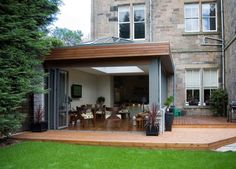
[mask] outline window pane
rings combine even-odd
[[[134,10],[134,19],[135,23],[137,21],[144,21],[145,20],[144,15],[144,10]]]
[[[198,105],[200,98],[199,100],[200,97],[199,92],[200,94],[199,89],[195,89],[195,90],[188,89],[186,93],[187,93],[187,98],[186,96],[187,100],[188,104],[189,102],[190,107],[191,105],[198,106]]]
[[[185,22],[185,31],[189,32],[190,30],[191,32],[192,28],[191,19],[186,19]]]
[[[217,19],[216,12],[216,4],[214,3],[210,3],[212,4],[203,4],[202,7],[202,19],[203,17],[202,23],[203,27],[203,31],[207,31],[216,30],[216,17]]]
[[[185,75],[186,81],[186,87],[189,88],[199,88],[200,86],[200,71],[198,70],[187,70],[186,73],[186,77]]]
[[[119,22],[129,22],[130,21],[129,16],[129,12],[128,11],[124,12],[126,11],[122,12],[119,12]]]
[[[134,26],[134,31],[135,35],[134,38],[137,39],[141,39],[145,38],[145,24],[143,23],[135,23]]]
[[[130,24],[128,23],[124,24],[119,24],[119,36],[120,38],[124,38],[129,39],[130,37]]]
[[[191,27],[192,31],[198,31],[199,29],[199,20],[197,19],[192,19],[192,29]]]
[[[196,6],[194,6],[191,11],[191,17],[199,17],[199,12],[198,5]]]
[[[186,6],[185,9],[185,18],[191,18],[191,8],[190,8]]]
[[[202,7],[202,16],[214,16],[215,18],[216,14],[216,4],[214,3],[210,3],[212,4],[203,4]]]
[[[217,88],[218,86],[218,79],[217,70],[215,69],[207,69],[209,70],[204,70],[203,75],[203,86],[205,87],[209,87],[213,88],[211,87]]]
[[[185,14],[184,12],[185,18],[187,18],[199,17],[199,5],[197,4],[185,4],[185,8],[184,6],[185,10]]]
[[[186,95],[187,102],[190,102],[192,99],[192,90],[187,90],[186,94],[187,96]]]
[[[198,103],[200,99],[200,95],[199,90],[194,90],[194,96],[195,102],[197,102]]]
[[[204,101],[205,105],[209,105],[210,101],[210,92],[211,94],[210,89],[204,89]]]
[[[199,31],[199,20],[197,19],[185,19],[185,31],[189,32],[194,31]]]
[[[185,11],[184,15],[185,19],[185,30],[186,32],[190,32],[199,31],[199,4],[185,4]]]

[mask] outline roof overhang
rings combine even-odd
[[[143,43],[117,44],[95,45],[84,45],[73,47],[56,48],[52,50],[50,54],[44,58],[44,62],[46,67],[53,67],[84,66],[98,66],[103,65],[101,66],[111,65],[109,66],[124,64],[124,65],[141,64],[141,63],[148,64],[151,58],[156,58],[156,57],[160,58],[162,64],[167,73],[174,74],[174,66],[170,50],[170,44],[166,42],[161,43]]]

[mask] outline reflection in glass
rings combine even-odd
[[[134,25],[135,35],[135,39],[141,39],[145,37],[145,24],[143,23],[135,23]]]
[[[144,39],[145,37],[145,14],[144,5],[136,5],[138,6],[134,6],[134,39]]]
[[[210,3],[212,4],[203,4],[202,7],[202,19],[203,31],[209,31],[216,30],[216,4],[214,3]]]
[[[135,10],[134,13],[134,19],[135,23],[137,21],[144,21],[144,10]]]
[[[121,38],[125,38],[129,39],[130,37],[130,24],[128,23],[122,23],[124,24],[119,24],[119,37]]]
[[[186,95],[187,101],[191,107],[192,104],[193,105],[197,106],[200,100],[200,94],[199,89],[188,89],[186,93],[187,97]]]
[[[119,22],[129,22],[130,21],[129,16],[129,12],[127,11],[123,11],[125,12],[119,12]]]

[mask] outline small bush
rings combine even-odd
[[[212,90],[210,101],[210,105],[212,110],[214,114],[214,115],[218,115],[222,116],[225,115],[227,105],[228,101],[228,95],[226,91],[227,90],[225,90],[221,88],[218,89],[213,91]]]

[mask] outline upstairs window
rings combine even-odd
[[[119,35],[120,38],[130,39],[130,10],[129,6],[123,6],[119,7],[118,13]]]
[[[215,3],[212,3],[208,4],[202,4],[202,27],[204,32],[211,31],[216,31],[217,29],[217,10],[216,5]]]
[[[197,3],[199,4],[193,3],[195,4],[185,4],[184,7],[184,12],[185,28],[185,32],[201,32],[199,31],[206,32],[212,32],[217,31],[217,4],[215,3]]]
[[[134,14],[134,39],[144,39],[145,37],[145,14],[144,5],[135,5],[134,8],[133,12]]]
[[[199,30],[199,5],[197,4],[186,4],[184,8],[185,26],[185,31],[188,32],[198,32]]]
[[[139,4],[137,5],[133,4],[135,5],[125,6],[119,6],[118,11],[118,36],[121,38],[136,40],[141,39],[145,39],[145,21],[146,23],[145,14],[145,5],[141,5]]]

